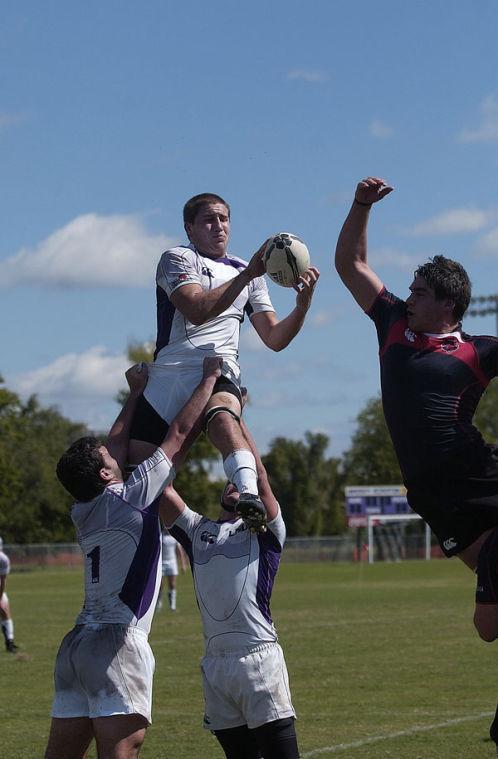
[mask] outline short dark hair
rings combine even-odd
[[[86,436],[75,441],[62,456],[57,463],[56,470],[57,477],[66,490],[78,501],[90,501],[102,492],[107,484],[100,478],[100,470],[103,466],[103,460],[99,449],[102,444],[96,437]]]
[[[213,203],[222,203],[227,209],[229,219],[230,217],[230,206],[221,196],[211,193],[202,193],[192,197],[185,203],[183,211],[183,218],[184,224],[194,222],[197,215],[203,206]]]
[[[470,303],[471,295],[471,283],[467,273],[461,264],[442,255],[437,255],[415,270],[415,275],[423,278],[434,291],[437,300],[449,299],[454,302],[453,315],[457,320],[461,320]]]

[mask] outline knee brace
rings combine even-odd
[[[205,414],[204,419],[204,432],[207,433],[209,425],[213,418],[219,413],[227,413],[233,417],[240,424],[240,416],[236,414],[233,410],[228,407],[224,406],[214,406],[208,410]]]

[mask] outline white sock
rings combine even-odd
[[[176,610],[176,590],[169,590],[168,593],[169,605],[171,610]]]
[[[227,477],[235,486],[240,494],[247,492],[253,494],[258,494],[256,463],[254,456],[250,450],[236,450],[227,456],[223,463],[225,473]]]
[[[7,640],[14,640],[14,627],[12,619],[9,619],[2,622],[2,628],[3,628],[5,632],[5,636]]]

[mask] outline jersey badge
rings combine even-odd
[[[416,334],[408,328],[407,328],[404,333],[405,338],[410,342],[414,342],[416,339]]]
[[[453,537],[451,537],[444,541],[443,544],[444,548],[448,551],[453,549],[457,547],[457,543]]]
[[[450,353],[456,351],[459,347],[459,343],[457,338],[453,337],[444,338],[441,342],[441,350],[446,351],[444,352]]]

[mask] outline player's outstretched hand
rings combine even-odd
[[[370,205],[377,202],[383,198],[393,190],[393,187],[387,184],[384,179],[376,177],[367,177],[358,183],[355,194],[355,199],[359,204]]]
[[[126,379],[130,390],[136,393],[139,393],[143,391],[147,383],[148,375],[147,363],[143,362],[142,363],[136,364],[129,368],[125,374]]]
[[[307,311],[310,307],[315,287],[320,275],[319,269],[311,265],[299,278],[297,283],[292,287],[297,291],[296,302],[296,306],[303,311]]]
[[[250,280],[260,276],[264,275],[266,270],[263,261],[263,255],[269,241],[269,237],[253,255],[248,264],[245,271],[248,275]]]
[[[217,378],[221,376],[221,370],[223,361],[220,356],[213,356],[204,358],[203,365],[203,374],[204,378],[207,378],[213,376]]]

